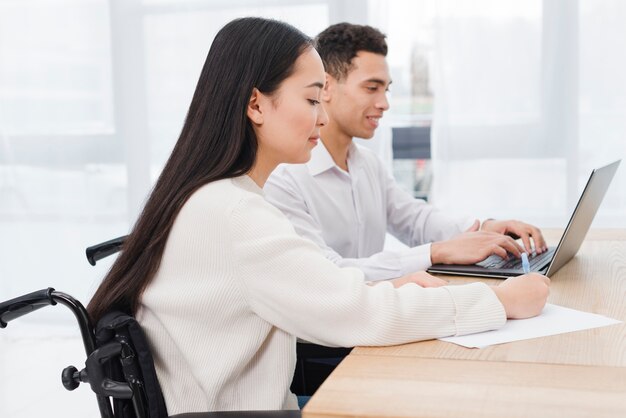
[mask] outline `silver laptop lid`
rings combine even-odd
[[[545,275],[549,277],[553,273],[560,269],[565,264],[577,253],[590,227],[596,213],[604,197],[617,169],[620,164],[621,160],[618,160],[608,165],[593,170],[558,245],[552,260]]]

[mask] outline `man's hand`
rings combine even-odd
[[[539,315],[546,303],[549,292],[550,279],[542,275],[535,273],[528,274],[509,278],[497,286],[492,288],[498,298],[504,307],[507,317],[511,319],[523,319]]]
[[[533,248],[531,245],[531,238],[533,242],[535,251],[539,254],[546,251],[547,251],[547,246],[544,238],[539,228],[516,220],[504,220],[500,221],[491,219],[484,222],[481,227],[481,231],[492,232],[500,234],[510,235],[514,238],[521,238],[525,249],[528,254],[533,253]]]
[[[425,288],[430,287],[437,287],[444,286],[450,284],[444,280],[429,274],[423,271],[416,272],[411,273],[396,279],[389,280],[393,285],[396,288],[400,287],[408,283],[414,283],[420,286]]]
[[[465,232],[449,240],[445,241],[435,242],[431,244],[431,260],[432,264],[473,264],[481,261],[493,254],[496,254],[504,259],[509,259],[508,253],[512,253],[516,257],[520,257],[524,249],[509,236],[494,232],[478,231],[473,232]]]

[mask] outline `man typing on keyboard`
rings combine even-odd
[[[365,273],[366,280],[375,281],[401,277],[425,270],[433,264],[474,264],[492,255],[498,256],[505,262],[519,259],[522,252],[541,254],[548,249],[539,228],[516,220],[486,220],[481,224],[478,220],[452,217],[422,200],[414,198],[400,188],[374,153],[353,143],[353,137],[372,139],[380,119],[388,108],[387,94],[391,79],[386,59],[387,49],[385,35],[372,27],[341,23],[328,28],[316,37],[316,47],[324,63],[327,74],[321,102],[329,117],[329,123],[321,128],[321,137],[307,165],[279,165],[264,187],[266,198],[290,219],[298,233],[316,243],[330,260],[343,267],[357,267]],[[383,249],[387,231],[409,246],[407,250],[392,251]],[[447,282],[434,277],[426,277],[422,286],[439,286]]]

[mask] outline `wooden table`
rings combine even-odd
[[[621,320],[622,324],[493,346],[483,349],[471,349],[435,340],[388,347],[357,347],[337,368],[315,394],[303,410],[303,418],[327,417],[626,417],[626,230],[591,230],[575,258],[553,275],[549,303],[604,315]],[[544,234],[551,245],[556,245],[561,232],[557,230],[545,230]],[[454,285],[479,280],[457,277],[450,280]],[[498,284],[498,280],[483,279],[488,283]]]

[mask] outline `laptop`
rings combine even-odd
[[[529,254],[530,271],[540,273],[549,277],[557,271],[571,259],[578,251],[619,165],[622,160],[618,160],[606,166],[592,170],[591,174],[557,247],[552,247],[542,254]],[[492,255],[477,264],[470,265],[434,264],[426,271],[433,273],[498,278],[506,278],[523,274],[521,259],[514,257],[505,260],[496,255]]]

